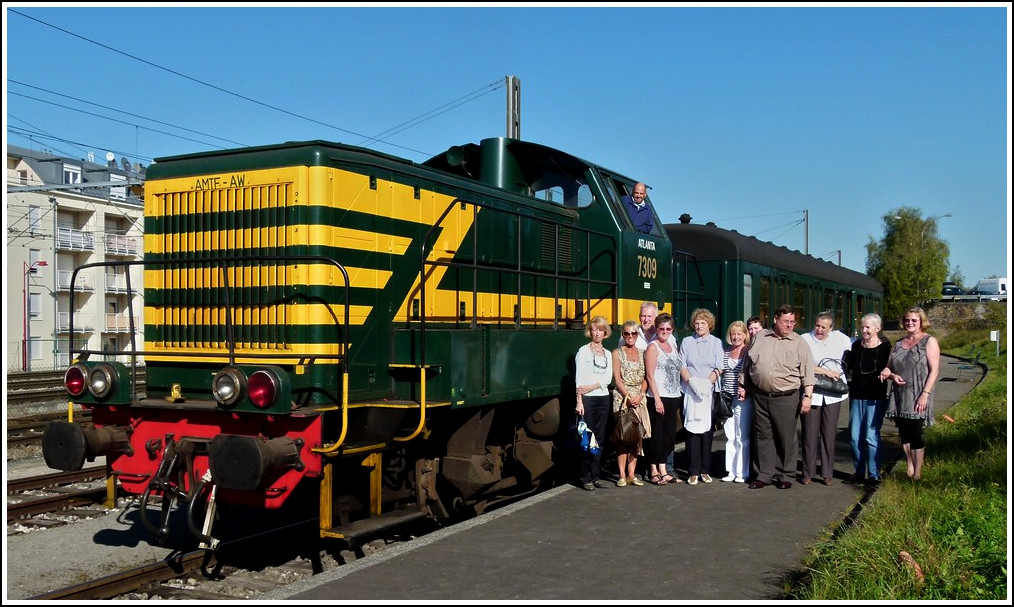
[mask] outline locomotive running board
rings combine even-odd
[[[395,510],[384,513],[381,512],[382,473],[381,468],[381,453],[377,452],[370,455],[363,460],[363,467],[370,467],[370,516],[365,519],[354,521],[334,527],[332,513],[333,492],[332,463],[324,464],[322,481],[320,487],[319,515],[320,519],[320,538],[342,539],[353,549],[358,541],[365,537],[428,516],[423,510]]]

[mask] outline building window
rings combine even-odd
[[[40,313],[41,305],[40,294],[36,293],[30,293],[29,296],[29,316],[33,318],[38,317]]]
[[[82,170],[80,166],[64,164],[63,169],[63,184],[77,184],[81,183]]]
[[[28,224],[29,222],[28,230],[30,235],[36,235],[39,233],[40,217],[40,207],[33,205],[29,207],[28,216]]]
[[[37,263],[41,258],[41,251],[34,249],[30,249],[28,262],[29,266],[29,274],[37,274],[39,269]]]
[[[122,200],[126,198],[126,184],[127,178],[122,175],[110,173],[110,181],[115,182],[124,182],[124,186],[112,186],[110,189],[110,198]]]

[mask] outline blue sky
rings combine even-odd
[[[951,245],[951,263],[970,285],[988,275],[1010,276],[1010,9],[1006,4],[834,7],[643,5],[635,8],[600,6],[454,7],[305,5],[300,7],[79,7],[11,2],[4,5],[5,77],[5,142],[83,158],[91,151],[101,162],[107,151],[145,165],[163,155],[318,138],[362,145],[420,162],[454,145],[506,134],[506,75],[521,79],[521,138],[555,147],[644,181],[663,222],[676,222],[682,213],[820,257],[865,272],[866,243],[883,235],[883,215],[902,206],[919,208],[924,217],[939,216],[939,235]]]

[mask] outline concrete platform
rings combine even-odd
[[[869,494],[861,487],[840,482],[852,472],[848,430],[848,405],[843,403],[836,448],[835,482],[828,487],[818,482],[781,491],[771,486],[756,490],[717,480],[724,468],[724,436],[716,432],[713,455],[713,484],[610,487],[587,492],[572,486],[560,487],[536,497],[359,560],[258,598],[266,600],[335,601],[617,601],[750,601],[785,598],[781,585],[785,575],[797,571],[812,542],[843,527]],[[964,370],[956,381],[959,359],[942,357],[936,401],[937,417],[977,384],[983,372]],[[894,423],[887,420],[882,431],[887,443],[896,445]],[[893,446],[884,458],[888,469],[900,454]]]

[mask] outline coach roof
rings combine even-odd
[[[710,224],[705,225],[685,223],[664,225],[673,245],[674,256],[680,253],[692,254],[698,261],[742,260],[835,282],[843,283],[878,292],[882,291],[882,285],[870,276],[799,252]]]

